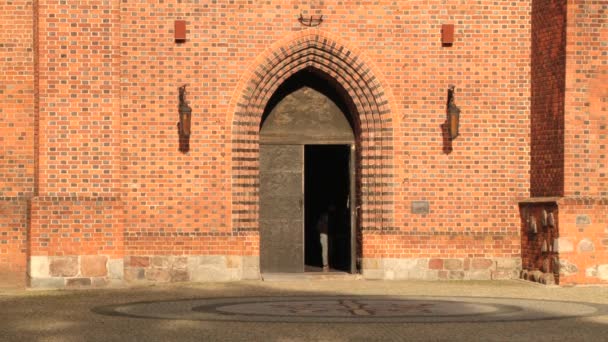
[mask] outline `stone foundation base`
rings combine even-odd
[[[30,288],[67,288],[90,287],[105,287],[136,283],[189,282],[216,282],[255,279],[260,279],[259,264],[259,257],[255,256],[128,256],[124,259],[111,259],[106,256],[90,255],[83,256],[34,256],[30,258],[29,267]]]
[[[259,256],[234,256],[210,255],[208,256],[130,256],[125,258],[125,281],[129,283],[156,282],[220,282],[241,280],[260,279]]]
[[[82,256],[32,256],[29,261],[28,269],[29,283],[30,287],[35,288],[94,287],[104,287],[120,285],[123,283],[123,259],[111,259],[107,256],[95,255],[84,255]]]
[[[362,274],[365,279],[406,280],[486,280],[509,279],[518,279],[521,269],[521,258],[450,258],[446,259],[430,258],[397,259],[391,258],[364,258],[362,262]]]

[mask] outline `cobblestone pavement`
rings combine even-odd
[[[376,340],[399,341],[503,341],[524,340],[547,341],[603,341],[608,335],[608,287],[548,287],[517,281],[487,282],[442,282],[331,280],[300,281],[240,282],[217,284],[179,284],[119,289],[62,291],[34,291],[0,290],[0,341],[307,341],[311,340],[334,341],[372,341]]]

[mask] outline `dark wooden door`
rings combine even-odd
[[[303,188],[304,156],[304,145],[260,145],[260,265],[262,273],[285,272],[289,273],[304,272],[304,193]]]

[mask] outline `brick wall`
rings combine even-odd
[[[530,1],[475,1],[448,3],[442,0],[424,1],[335,2],[293,1],[172,2],[100,0],[77,3],[57,0],[39,0],[39,108],[40,125],[38,198],[32,200],[31,255],[78,259],[93,253],[110,257],[170,255],[258,255],[257,190],[259,186],[257,128],[267,99],[281,82],[305,63],[341,82],[357,114],[363,258],[423,258],[463,260],[458,272],[465,269],[467,259],[520,258],[518,200],[529,196],[530,33]],[[187,99],[194,110],[189,152],[180,152],[177,131],[178,87],[187,84]],[[456,85],[456,103],[461,109],[460,137],[453,141],[445,140],[447,85]],[[173,21],[182,19],[187,21],[187,40],[179,45],[173,39]],[[450,47],[441,46],[441,24],[455,24],[455,43]],[[324,22],[317,28],[305,28],[296,19],[301,15],[324,15]],[[425,215],[411,213],[412,201],[429,201],[430,211]],[[64,263],[64,259],[39,259],[40,263]],[[78,278],[81,271],[64,273]],[[38,274],[54,276],[45,269]]]
[[[32,1],[11,1],[0,3],[0,279],[23,284],[25,277],[27,246],[27,199],[34,193],[34,124],[34,97],[33,6]],[[6,282],[0,280],[0,286]]]
[[[566,72],[566,2],[555,0],[532,0],[532,15],[531,98],[531,195],[535,197],[542,196],[559,196],[564,194],[564,111]]]
[[[607,158],[608,134],[608,91],[606,86],[608,79],[608,60],[606,42],[608,34],[607,1],[570,1],[568,3],[567,29],[568,35],[566,65],[565,138],[565,196],[604,197],[608,196],[608,162]]]
[[[567,12],[567,31],[565,93],[564,190],[565,199],[560,200],[560,238],[563,248],[560,249],[560,282],[565,283],[608,283],[608,247],[605,240],[608,227],[606,220],[608,203],[606,199],[608,192],[607,172],[608,120],[608,54],[605,43],[608,32],[607,1],[568,1]]]
[[[542,232],[536,235],[522,237],[522,254],[525,269],[537,272],[544,264],[535,261],[553,259],[551,265],[561,284],[584,283],[600,283],[608,281],[608,257],[605,236],[608,229],[605,223],[607,186],[606,175],[608,164],[606,160],[608,100],[608,60],[604,41],[608,34],[608,22],[605,11],[608,5],[607,1],[533,1],[532,14],[532,145],[531,196],[565,196],[554,200],[553,206],[559,207],[559,229],[555,228],[553,236],[546,236],[548,232]],[[554,250],[542,252],[538,240],[546,238],[553,241]],[[523,207],[537,213],[544,207],[524,202]],[[543,267],[542,272],[548,272],[548,267]]]
[[[27,218],[27,201],[21,199],[0,197],[0,288],[4,285],[21,285],[25,284],[25,277],[28,251]]]
[[[566,198],[560,201],[560,238],[558,251],[560,259],[560,284],[599,283],[608,284],[608,200],[604,199],[577,198]]]

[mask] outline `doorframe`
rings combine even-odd
[[[319,142],[312,144],[303,144],[304,152],[305,156],[306,146],[343,146],[349,149],[348,171],[349,177],[349,197],[350,231],[350,261],[349,274],[355,274],[358,272],[357,263],[358,210],[360,207],[357,194],[357,177],[356,173],[357,167],[357,155],[356,142]],[[305,160],[304,162],[303,183],[304,203],[303,212],[306,216],[306,194],[305,190],[306,170]],[[304,225],[303,234],[305,243],[305,227]],[[303,252],[305,253],[306,247],[304,244]]]
[[[350,274],[357,274],[357,236],[358,232],[357,228],[358,222],[358,208],[359,208],[356,190],[356,166],[357,162],[356,157],[356,143],[352,143],[348,145],[350,150],[349,161],[349,190],[350,228],[351,235],[350,236],[350,252],[351,256],[350,263]]]

